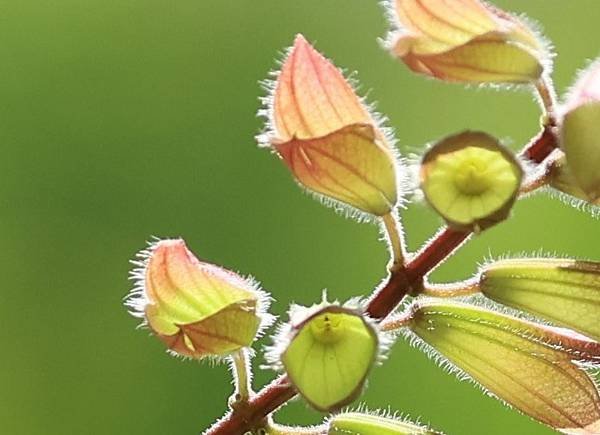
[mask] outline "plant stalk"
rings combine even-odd
[[[252,393],[250,369],[250,360],[247,348],[242,348],[231,356],[233,362],[232,367],[233,367],[236,390],[235,393],[235,400],[238,402],[244,403],[248,402]]]
[[[465,242],[471,236],[470,232],[459,231],[443,226],[429,242],[408,261],[404,267],[399,267],[391,271],[386,282],[377,289],[374,295],[370,300],[366,309],[366,313],[380,321],[389,315],[408,294],[422,289],[424,280],[428,274],[438,266]],[[296,392],[285,376],[280,376],[249,399],[248,406],[249,412],[243,416],[230,413],[207,430],[204,435],[242,435],[250,429],[254,428],[269,415],[296,396]],[[552,123],[547,123],[540,134],[534,138],[521,154],[525,158],[535,163],[542,163],[558,146],[557,138]]]
[[[391,253],[391,261],[390,270],[403,267],[405,255],[404,250],[405,245],[403,237],[403,233],[396,215],[393,211],[381,217],[382,219],[389,244]]]

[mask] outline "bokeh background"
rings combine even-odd
[[[384,277],[387,255],[376,226],[345,219],[300,192],[281,163],[254,142],[262,123],[256,116],[261,81],[297,32],[302,32],[339,65],[358,74],[363,89],[396,128],[401,152],[413,152],[429,141],[466,128],[482,129],[504,139],[516,149],[537,132],[539,109],[529,93],[482,90],[446,85],[414,76],[379,47],[377,40],[387,32],[382,10],[375,0],[57,0],[53,1],[5,0],[0,1],[0,343],[0,433],[15,435],[63,434],[197,434],[223,413],[231,387],[227,367],[173,359],[147,331],[136,330],[137,321],[129,316],[121,302],[130,287],[127,277],[130,260],[151,236],[182,236],[200,257],[257,277],[276,299],[272,311],[281,316],[291,301],[308,305],[318,300],[324,287],[337,299],[366,294]],[[450,434],[544,434],[552,432],[483,395],[478,389],[445,373],[420,352],[399,341],[385,366],[375,369],[363,399],[371,408],[390,408],[422,419]],[[600,259],[598,220],[542,194],[517,204],[513,219],[479,236],[434,274],[439,281],[467,277],[485,257],[540,250],[587,258]],[[555,78],[560,92],[570,84],[575,71],[600,53],[598,41],[599,6],[597,0],[497,0],[497,4],[539,19],[558,51]],[[422,204],[413,204],[402,214],[411,249],[416,249],[439,226],[440,220]],[[321,417],[298,401],[280,411],[278,420],[288,423],[317,423]],[[274,373],[257,371],[256,385],[266,383]]]

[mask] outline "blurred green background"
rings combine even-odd
[[[296,32],[302,32],[340,66],[357,72],[364,91],[392,121],[403,153],[417,151],[425,142],[466,128],[483,129],[519,147],[538,131],[538,106],[528,93],[470,89],[429,81],[411,74],[378,46],[377,38],[386,34],[386,22],[377,1],[355,0],[57,0],[53,1],[0,0],[0,257],[1,294],[0,433],[13,435],[54,434],[197,434],[222,414],[231,388],[227,368],[169,358],[160,342],[138,329],[121,302],[128,290],[129,261],[151,236],[182,236],[200,257],[256,277],[274,296],[273,312],[282,315],[291,301],[309,305],[319,299],[323,287],[338,299],[367,294],[384,276],[387,257],[375,226],[344,219],[300,192],[281,163],[254,143],[262,123],[255,116],[262,93],[259,85]],[[551,432],[445,373],[420,352],[399,341],[385,366],[375,369],[363,399],[371,408],[388,408],[419,417],[450,434],[542,434]],[[434,275],[441,280],[466,277],[476,269],[476,263],[491,255],[541,250],[586,258],[600,259],[598,220],[543,195],[518,203],[513,219],[475,239]],[[542,22],[558,53],[555,78],[560,92],[570,84],[575,71],[600,53],[598,41],[599,6],[597,0],[497,0],[498,5],[528,14]],[[411,249],[416,249],[440,224],[438,217],[417,203],[402,213]],[[280,411],[279,421],[289,423],[317,423],[320,417],[298,401]],[[274,374],[258,370],[256,384],[264,384]]]

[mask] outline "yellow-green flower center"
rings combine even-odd
[[[318,342],[330,344],[338,342],[343,337],[345,329],[344,324],[343,314],[337,313],[324,313],[314,318],[310,323],[310,329],[313,336]]]
[[[472,226],[475,231],[491,225],[506,216],[513,202],[521,182],[522,172],[517,160],[493,138],[483,133],[467,132],[447,138],[434,146],[427,154],[424,160],[421,173],[421,185],[428,201],[449,223],[459,226]]]
[[[487,171],[488,167],[487,162],[481,158],[473,157],[462,162],[457,169],[454,179],[454,183],[459,191],[467,195],[479,195],[489,189],[490,185],[490,177]]]

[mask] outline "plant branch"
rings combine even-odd
[[[535,87],[541,103],[542,108],[544,112],[544,125],[555,126],[556,124],[556,99],[557,101],[556,92],[552,81],[548,76],[544,75],[536,82]]]
[[[313,427],[292,427],[271,423],[268,426],[267,434],[270,435],[327,435],[328,431],[328,425],[317,426]]]
[[[249,399],[252,393],[251,384],[250,365],[248,352],[248,348],[243,348],[231,355],[236,388],[235,395],[235,402],[248,402]]]
[[[382,319],[391,313],[407,294],[419,291],[422,286],[423,278],[464,243],[470,236],[470,232],[458,231],[450,228],[444,227],[416,254],[409,261],[405,268],[397,269],[391,273],[384,285],[380,287],[371,299],[367,308],[367,314],[376,319]]]
[[[414,313],[414,306],[410,305],[405,311],[398,315],[392,317],[385,320],[380,323],[380,327],[381,331],[387,332],[391,331],[395,331],[401,328],[408,326],[413,319]]]
[[[382,320],[395,310],[399,303],[410,293],[416,293],[422,289],[424,278],[465,242],[470,237],[472,233],[444,227],[419,251],[410,258],[405,266],[394,269],[389,275],[387,279],[376,291],[370,300],[366,309],[366,313],[377,320]],[[249,430],[261,427],[266,417],[296,396],[296,392],[285,376],[280,376],[253,396],[248,403],[247,412],[241,413],[232,412],[226,416],[205,432],[205,435],[242,435]],[[557,148],[557,139],[554,129],[554,122],[546,123],[541,133],[533,139],[520,155],[537,164],[541,163]]]
[[[479,281],[478,277],[460,282],[445,284],[433,284],[425,283],[421,292],[423,295],[442,298],[448,298],[473,295],[480,292]]]
[[[396,214],[393,211],[381,217],[389,244],[392,256],[390,270],[404,266],[404,257],[405,255],[404,250],[405,244],[403,238],[403,233],[398,221]]]
[[[535,191],[548,185],[550,181],[549,172],[547,168],[546,171],[539,176],[523,185],[522,186],[519,192],[520,195],[526,195]]]

